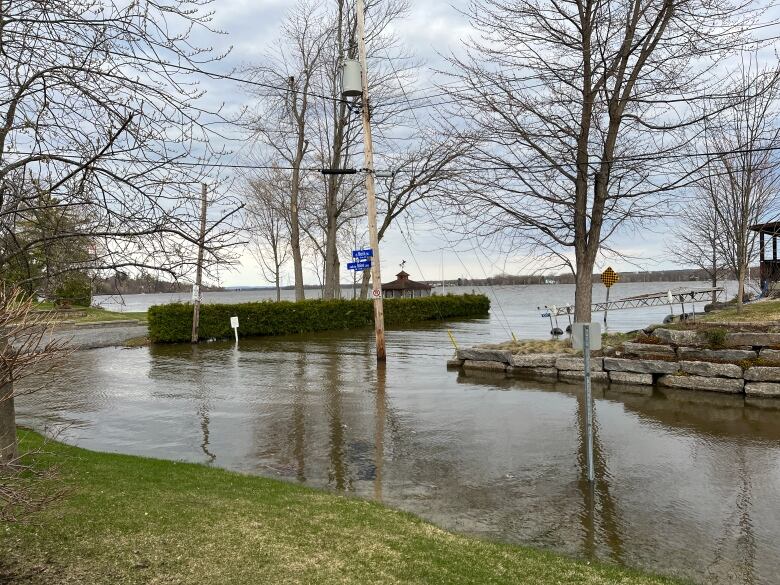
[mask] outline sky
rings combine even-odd
[[[545,271],[554,273],[561,270],[546,266],[534,257],[527,257],[522,249],[510,254],[485,248],[475,241],[457,241],[428,218],[423,217],[405,224],[402,233],[399,227],[392,228],[381,243],[381,254],[383,281],[393,280],[403,260],[413,279],[428,280],[466,278],[482,278],[500,273],[523,274]],[[230,55],[219,67],[223,69],[255,62],[275,39],[292,0],[220,0],[214,4],[214,27],[226,34],[209,37],[208,42],[218,50],[233,46]],[[412,2],[409,15],[397,28],[404,45],[426,63],[418,72],[418,87],[431,87],[435,82],[434,69],[444,66],[441,55],[459,48],[470,33],[468,19],[457,10],[466,8],[467,0]],[[668,241],[667,226],[659,225],[654,228],[620,233],[610,243],[627,257],[598,261],[597,271],[610,264],[617,272],[676,268],[667,251]],[[222,286],[268,286],[251,254],[244,250],[239,265],[232,270],[219,273]],[[229,82],[210,80],[206,82],[209,100],[237,108],[248,101],[248,96]],[[318,280],[312,272],[305,275],[306,284],[316,284]],[[351,282],[350,273],[343,269],[342,283]],[[289,272],[284,283],[292,284]],[[344,269],[349,259],[341,258]]]

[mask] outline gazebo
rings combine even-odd
[[[430,296],[432,287],[427,284],[413,281],[409,279],[409,274],[402,270],[396,275],[397,279],[393,282],[381,284],[384,298],[410,298]]]
[[[760,251],[760,278],[762,294],[766,294],[770,291],[780,286],[780,260],[778,260],[778,239],[780,236],[780,221],[753,225],[751,229],[759,233]],[[771,240],[771,260],[769,257],[769,252],[768,247]]]

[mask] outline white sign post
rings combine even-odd
[[[239,320],[237,316],[233,316],[230,320],[231,326],[234,330],[235,335],[236,343],[238,343],[238,334]]]
[[[591,378],[590,355],[591,349],[601,349],[601,328],[599,323],[574,323],[572,333],[572,344],[574,349],[579,349],[583,350],[584,365],[585,415],[585,431],[587,470],[588,482],[593,483],[595,478],[593,444],[593,405],[591,385]]]

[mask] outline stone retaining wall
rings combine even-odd
[[[780,334],[768,333],[728,333],[724,349],[712,349],[704,347],[700,334],[695,331],[656,329],[652,334],[659,343],[644,343],[626,342],[619,348],[608,349],[605,356],[591,358],[591,379],[594,383],[630,385],[659,386],[761,397],[780,398],[780,348]],[[580,381],[584,376],[584,359],[573,355],[552,353],[515,354],[505,349],[476,348],[458,349],[457,355],[447,362],[448,367],[464,368],[470,370],[487,370],[512,376],[535,377],[549,380]]]

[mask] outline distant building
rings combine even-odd
[[[780,259],[778,259],[778,239],[780,236],[780,221],[753,225],[751,229],[759,233],[760,247],[760,281],[762,294],[766,295],[771,291],[777,289],[780,285]]]
[[[381,284],[384,298],[406,298],[425,297],[430,296],[432,287],[427,284],[413,281],[409,279],[409,274],[402,270],[396,275],[397,279],[393,282]]]

